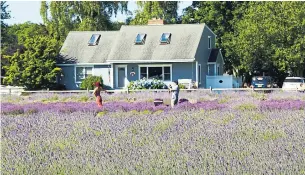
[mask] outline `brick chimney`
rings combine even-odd
[[[164,25],[165,24],[164,20],[163,20],[159,18],[160,19],[153,18],[150,20],[148,20],[148,25]]]

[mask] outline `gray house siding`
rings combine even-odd
[[[194,82],[196,78],[196,64],[191,62],[187,62],[189,63],[137,63],[119,64],[115,64],[113,65],[114,69],[113,68],[114,83],[114,87],[117,88],[115,82],[117,77],[116,72],[116,66],[123,65],[127,65],[127,78],[128,82],[139,80],[139,66],[142,65],[161,65],[159,66],[166,65],[171,65],[172,71],[171,78],[172,76],[172,81],[182,79],[192,79]],[[130,75],[132,71],[136,72],[134,76]],[[170,81],[165,81],[166,84],[170,82],[172,82]]]
[[[74,66],[63,66],[65,67],[61,67],[63,72],[63,76],[64,75],[60,80],[59,83],[65,85],[66,89],[73,90],[78,90],[79,88],[77,84],[75,82],[75,75],[74,75],[75,73]]]
[[[63,75],[64,75],[61,79],[60,77],[59,83],[65,85],[66,89],[73,90],[79,90],[80,88],[80,83],[76,83],[75,80],[75,66],[71,65],[72,66],[62,66]],[[105,85],[112,87],[111,79],[109,79],[109,72],[108,74],[109,69],[108,65],[95,65],[93,66],[92,75],[97,76],[102,76],[103,80]],[[110,70],[111,72],[111,69]]]
[[[111,66],[109,65],[94,65],[93,74],[95,76],[101,76],[103,80],[104,85],[106,85],[112,87],[112,83],[109,75],[110,72],[108,71],[111,71]]]
[[[223,67],[224,65],[222,59],[224,58],[222,58],[220,53],[219,52],[216,63],[217,65],[218,67],[219,65],[219,74],[216,75],[223,75],[224,72]]]
[[[201,84],[197,85],[200,87],[198,88],[204,88],[206,85],[206,76],[208,72],[208,64],[207,64],[211,49],[208,48],[208,39],[210,35],[211,37],[211,48],[215,48],[215,36],[210,30],[205,27],[202,34],[201,39],[199,43],[195,57],[195,61],[197,61],[201,66]]]

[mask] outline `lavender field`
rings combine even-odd
[[[276,92],[268,94],[249,92],[238,93],[230,92],[215,94],[204,92],[181,92],[179,105],[173,109],[168,106],[170,97],[168,93],[103,94],[104,104],[103,108],[98,108],[90,94],[36,94],[28,96],[1,96],[1,174],[305,174],[305,93],[283,92]],[[163,99],[165,104],[158,106],[153,105],[154,99]]]

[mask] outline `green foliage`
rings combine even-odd
[[[96,76],[89,76],[83,80],[80,86],[80,90],[81,89],[87,90],[86,89],[92,90],[94,89],[94,85],[96,82],[100,82],[101,85],[103,85],[103,81],[102,77]]]
[[[56,80],[57,75],[61,72],[61,69],[56,68],[56,59],[55,59],[59,49],[57,42],[52,37],[48,36],[45,26],[36,24],[28,23],[17,25],[13,26],[12,28],[18,40],[17,44],[23,47],[17,50],[12,56],[6,54],[5,57],[8,61],[10,63],[4,66],[6,70],[6,77],[3,82],[12,85],[23,86],[27,89],[38,89],[54,87]]]
[[[242,104],[236,107],[236,109],[245,111],[250,110],[258,109],[257,108],[257,106],[251,103],[244,103],[246,104]]]
[[[153,18],[159,18],[163,19],[166,23],[170,24],[171,23],[176,23],[178,19],[177,8],[178,10],[178,2],[176,1],[138,1],[137,3],[139,10],[136,11],[136,15],[134,19],[129,23],[132,25],[147,25],[148,21],[149,20]]]
[[[62,43],[65,39],[69,31],[93,31],[112,30],[113,28],[112,24],[110,19],[113,14],[117,14],[119,10],[126,13],[128,12],[127,7],[128,2],[114,1],[53,1],[49,2],[43,1],[42,0],[41,5],[40,13],[44,23],[47,27],[50,34],[54,36],[54,38]]]
[[[181,84],[178,84],[179,88],[182,89],[186,89],[185,85]]]

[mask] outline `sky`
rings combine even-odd
[[[40,16],[40,7],[41,1],[7,1],[7,5],[9,5],[8,9],[11,13],[11,19],[5,20],[6,23],[10,25],[14,24],[23,23],[29,21],[35,23],[42,23],[42,20]],[[184,8],[190,5],[191,5],[192,1],[181,1],[179,4],[178,14],[181,15]],[[117,17],[115,18],[113,14],[112,21],[119,21],[124,22],[126,18],[126,14],[122,15],[121,13],[118,13]],[[136,14],[134,12],[137,8],[136,2],[134,1],[129,1],[128,5],[128,9],[134,13],[132,14]]]

